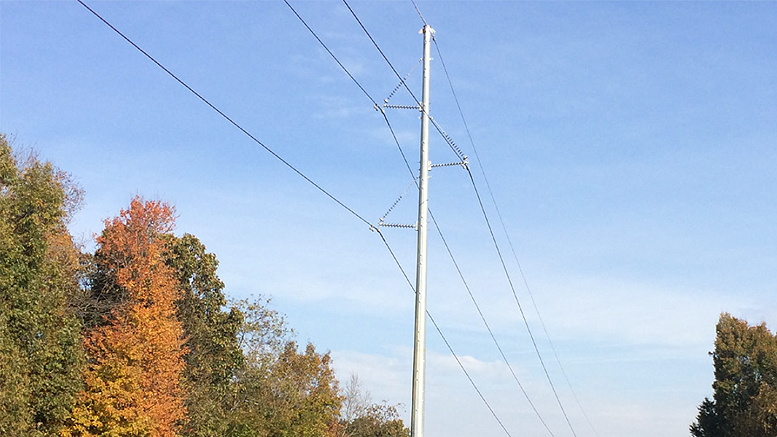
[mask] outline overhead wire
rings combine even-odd
[[[457,363],[477,393],[481,400],[486,406],[494,418],[506,434],[511,437],[510,433],[505,426],[494,410],[488,402],[485,397],[472,378],[446,338],[443,334],[441,329],[428,310],[427,309],[426,314]],[[397,266],[400,270],[413,293],[416,293],[415,288],[406,272],[389,244],[383,235],[384,234],[379,234],[383,242],[386,246]]]
[[[253,135],[200,94],[185,82],[173,73],[157,60],[90,7],[82,0],[77,0],[80,4],[150,60],[165,72],[231,124],[281,162],[317,189],[339,205],[361,221],[368,225],[372,229],[374,226],[370,222],[345,204],[332,194],[311,179],[301,171],[259,140]]]
[[[409,87],[406,82],[398,72],[380,47],[371,35],[354,11],[351,7],[346,0],[342,1],[370,40],[376,48],[383,58],[388,64],[401,83],[416,102],[420,107],[420,102]]]
[[[434,216],[430,210],[430,215],[456,268],[469,294],[498,349],[513,374],[513,376],[540,420],[552,436],[553,434],[537,410],[518,380],[491,330],[462,274]],[[491,231],[497,250],[509,282],[535,350],[560,408],[574,436],[577,436],[558,395],[538,348],[532,332],[519,301],[494,235]],[[400,80],[400,84],[404,86],[413,99],[417,102],[422,111],[426,112],[426,110],[406,83],[406,79],[401,76],[351,7],[346,0],[342,0],[367,36],[395,74]],[[446,133],[434,119],[430,117],[433,125],[445,141],[458,157],[465,163],[466,157],[450,136]],[[413,174],[402,149],[395,135],[393,136],[409,170]],[[428,25],[415,2],[411,0],[419,16],[426,26]],[[469,168],[465,166],[474,187],[475,183]],[[488,219],[478,193],[478,199],[487,221]],[[488,229],[492,230],[489,222]]]
[[[482,212],[485,218],[487,226],[508,282],[521,316],[530,338],[531,342],[557,402],[570,429],[575,437],[577,435],[574,429],[563,405],[540,352],[536,341],[516,292],[513,282],[508,270],[486,212],[483,202],[476,185],[471,171],[467,168],[467,172],[469,176]]]
[[[319,43],[347,75],[356,85],[373,104],[375,108],[380,111],[400,152],[405,164],[412,174],[412,171],[408,160],[401,147],[395,132],[385,112],[380,107],[378,103],[345,66],[334,54],[296,10],[289,2],[288,0],[284,0],[284,2],[288,7],[311,34]],[[405,84],[404,80],[400,75],[400,84]]]
[[[590,420],[575,391],[563,366],[540,313],[532,292],[517,256],[515,249],[507,229],[502,215],[497,203],[473,138],[462,109],[436,38],[432,38],[442,66],[463,124],[485,182],[488,191],[514,259],[533,306],[554,356],[576,402],[588,424],[598,437],[598,433]],[[425,24],[425,22],[414,0],[411,1]],[[575,433],[565,412],[564,415],[573,433]],[[474,179],[470,174],[473,186],[476,190]],[[486,215],[485,208],[482,213]],[[563,411],[560,400],[559,403]]]
[[[418,99],[394,66],[372,36],[353,9],[351,7],[346,0],[342,0],[345,5],[374,46],[378,51],[396,76],[418,106],[420,110],[428,115],[427,108],[424,108],[419,99]],[[447,136],[438,124],[430,117],[433,125],[444,138]],[[446,141],[457,156],[461,157],[460,151],[456,150],[455,144]]]
[[[419,8],[414,0],[410,0],[413,5],[419,17],[426,27],[426,25],[428,25],[427,21],[426,21],[421,12]]]
[[[518,385],[520,389],[530,406],[550,435],[555,436],[537,409],[534,403],[529,396],[527,392],[517,377],[503,350],[499,344],[494,334],[472,292],[442,232],[433,214],[429,213],[434,224],[459,276],[465,287],[492,340],[496,346],[503,360],[506,364],[513,378]]]
[[[320,44],[329,54],[366,96],[377,106],[378,104],[371,96],[366,90],[355,78],[348,70],[337,58],[318,36],[310,27],[306,22],[297,12],[291,5],[287,0],[284,0],[284,2],[291,10],[308,30],[316,39]]]
[[[509,436],[511,435],[503,423],[489,403],[465,367],[429,311],[427,309],[426,313],[441,338],[470,383],[473,387],[480,398],[505,433]],[[339,60],[287,0],[284,0],[285,3],[308,30],[345,72],[357,85],[374,105],[379,109],[378,105],[372,97]],[[413,292],[417,292],[409,277],[382,232],[376,227],[374,227],[385,246]],[[403,160],[415,183],[417,184],[417,180],[410,165],[393,128],[385,112],[381,110],[383,117],[402,156]],[[397,74],[402,84],[412,93],[405,83],[405,79]],[[438,231],[442,237],[441,231],[434,217],[432,216],[433,221]],[[539,414],[524,390],[524,393],[537,414]],[[545,424],[544,420],[540,417],[543,424]],[[351,9],[352,14],[358,19]],[[387,62],[389,60],[383,55]],[[367,31],[362,24],[362,28]],[[373,39],[373,43],[377,45]],[[392,206],[389,211],[394,208]],[[511,367],[510,371],[513,372]]]

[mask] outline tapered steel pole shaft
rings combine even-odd
[[[423,85],[421,107],[421,135],[419,185],[419,203],[417,229],[418,236],[415,319],[413,380],[412,395],[411,437],[423,437],[424,411],[426,320],[426,299],[427,269],[428,265],[427,256],[428,226],[428,174],[431,166],[428,149],[429,137],[429,76],[432,30],[431,26],[425,25],[421,32],[424,36],[423,63]]]

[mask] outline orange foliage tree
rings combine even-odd
[[[106,279],[103,285],[106,294],[112,295],[112,307],[102,323],[92,328],[85,337],[84,346],[88,359],[84,379],[86,385],[74,410],[71,426],[63,432],[62,436],[136,436],[169,437],[176,436],[186,415],[181,379],[184,367],[184,352],[182,324],[177,320],[175,303],[179,292],[173,273],[164,260],[165,239],[161,236],[171,233],[174,223],[174,210],[170,205],[157,201],[146,201],[136,196],[127,210],[122,210],[119,216],[106,222],[105,230],[97,240],[99,247],[95,255],[96,265]]]

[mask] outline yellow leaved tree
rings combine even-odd
[[[161,237],[173,231],[174,209],[166,203],[135,197],[128,210],[122,210],[119,216],[107,221],[103,233],[97,240],[99,247],[95,255],[95,264],[101,278],[98,291],[111,306],[110,312],[86,334],[84,341],[87,363],[84,379],[86,387],[79,395],[70,426],[61,434],[65,437],[85,436],[126,437],[135,436],[168,437],[176,436],[186,416],[183,400],[185,396],[181,383],[184,366],[183,330],[177,318],[175,304],[179,291],[173,272],[164,262],[165,238]]]

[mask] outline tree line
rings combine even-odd
[[[28,153],[24,158],[14,153],[5,136],[0,133],[0,435],[10,437],[177,437],[409,437],[395,405],[371,402],[355,377],[342,389],[335,375],[330,354],[317,351],[313,344],[297,345],[282,315],[268,307],[264,299],[228,301],[217,273],[218,261],[193,234],[174,235],[175,211],[168,203],[136,197],[116,217],[106,220],[93,254],[77,247],[66,226],[83,199],[83,193],[66,173]]]

